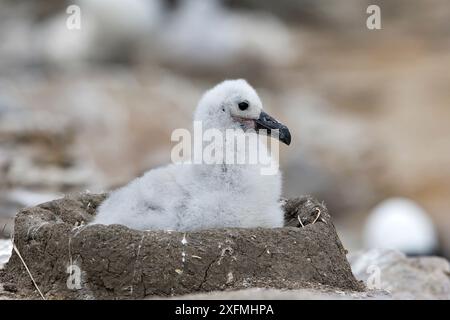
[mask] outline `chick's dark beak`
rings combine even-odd
[[[290,145],[291,141],[291,135],[289,129],[284,125],[266,113],[262,111],[259,117],[255,122],[255,129],[258,133],[262,129],[267,130],[267,133],[273,137],[278,139],[287,145]]]

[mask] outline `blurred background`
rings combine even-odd
[[[284,194],[287,198],[309,193],[328,205],[345,246],[351,251],[378,246],[395,247],[410,254],[433,254],[450,255],[450,79],[450,3],[446,0],[351,0],[341,1],[319,0],[278,1],[262,0],[80,0],[64,1],[0,0],[0,232],[5,238],[12,231],[14,214],[21,208],[80,191],[102,192],[121,185],[149,169],[170,162],[171,130],[191,127],[192,113],[202,92],[226,78],[246,78],[259,92],[266,109],[289,127],[293,136],[293,144],[281,149],[281,168],[284,174]],[[372,4],[381,7],[381,30],[368,30],[366,8]],[[80,9],[80,29],[72,28],[76,7]]]

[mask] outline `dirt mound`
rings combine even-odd
[[[312,198],[304,197],[285,201],[287,227],[275,229],[218,229],[183,233],[173,231],[136,231],[120,225],[106,226],[101,225],[85,226],[92,218],[98,205],[105,199],[104,195],[83,194],[73,197],[68,197],[23,210],[18,213],[15,222],[15,244],[29,270],[29,274],[18,255],[14,253],[0,276],[0,280],[8,290],[16,290],[18,295],[26,296],[37,295],[37,291],[31,280],[30,273],[46,298],[102,299],[107,298],[141,298],[155,296],[168,296],[222,290],[256,287],[294,289],[322,286],[351,291],[363,290],[362,284],[356,280],[346,259],[345,252],[325,207]]]

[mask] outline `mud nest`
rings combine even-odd
[[[321,286],[350,291],[361,291],[364,287],[354,277],[346,257],[346,252],[339,239],[326,207],[311,197],[302,197],[283,201],[287,227],[272,229],[242,229],[238,228],[218,229],[191,232],[159,231],[136,231],[120,225],[85,225],[92,219],[99,204],[105,199],[105,195],[83,194],[53,201],[20,211],[15,220],[14,243],[21,257],[15,252],[0,275],[0,280],[8,290],[13,290],[22,295],[39,297],[37,287],[45,298],[68,299],[126,299],[176,295],[217,290],[229,290],[256,287],[289,289],[310,288]]]

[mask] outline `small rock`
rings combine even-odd
[[[385,290],[391,293],[394,299],[450,299],[450,263],[445,259],[437,257],[408,257],[399,251],[383,249],[373,249],[368,251],[351,254],[348,258],[351,264],[353,272],[357,279],[364,281],[369,288]]]

